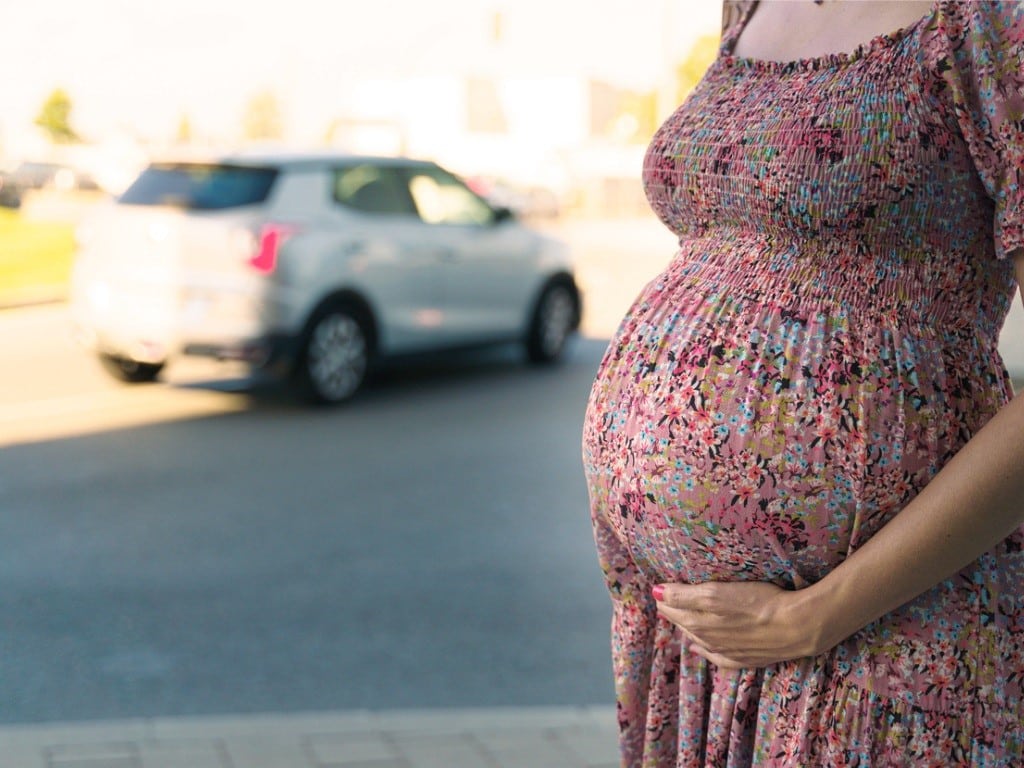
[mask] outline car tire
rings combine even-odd
[[[120,356],[101,352],[99,359],[102,366],[109,374],[120,381],[128,383],[146,383],[154,381],[158,376],[164,367],[164,363],[149,363],[137,361]]]
[[[331,304],[320,309],[312,317],[304,334],[295,371],[295,378],[299,395],[308,402],[329,405],[338,405],[353,398],[365,383],[371,360],[371,339],[368,319],[355,308],[341,304]]]
[[[561,357],[569,337],[577,326],[577,301],[575,291],[564,282],[552,282],[544,289],[536,303],[529,327],[525,344],[528,357],[532,363],[547,364],[555,362]]]

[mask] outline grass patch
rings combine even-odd
[[[0,208],[0,306],[67,294],[75,248],[73,224],[26,220],[15,211]]]

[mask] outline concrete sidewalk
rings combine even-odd
[[[121,721],[0,726],[0,768],[616,768],[618,764],[614,709],[604,708],[513,708],[321,713],[139,719]]]

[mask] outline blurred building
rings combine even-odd
[[[579,40],[566,41],[563,34],[533,5],[506,5],[476,17],[476,35],[472,23],[447,37],[437,32],[438,42],[418,59],[416,70],[360,79],[342,97],[328,139],[331,146],[361,152],[405,153],[432,158],[464,175],[482,178],[523,192],[544,193],[557,199],[561,209],[586,215],[608,216],[650,213],[639,183],[644,149],[657,125],[672,108],[686,76],[681,66],[689,50],[664,39],[657,29],[651,43],[660,50],[663,67],[645,87],[612,83],[573,59]],[[681,23],[673,3],[665,2],[666,23]],[[707,28],[693,29],[693,40],[708,34]],[[701,52],[710,61],[713,50]]]
[[[327,138],[331,146],[348,151],[376,153],[402,153],[432,158],[464,175],[483,178],[527,191],[545,190],[557,198],[563,207],[579,212],[601,214],[631,214],[647,210],[639,188],[640,162],[653,119],[643,113],[643,105],[653,103],[653,95],[638,94],[579,76],[483,76],[471,74],[369,79],[359,83],[348,97],[349,110],[333,122]]]
[[[98,26],[94,33],[108,42],[106,59],[81,54],[79,36],[63,36],[60,56],[45,61],[34,87],[41,93],[64,81],[75,105],[74,123],[89,144],[75,149],[75,165],[85,165],[105,189],[121,190],[144,157],[172,152],[229,150],[271,132],[286,146],[429,157],[507,194],[557,200],[560,209],[602,216],[648,212],[639,185],[642,152],[659,119],[673,107],[679,91],[678,64],[697,38],[717,29],[719,5],[688,0],[640,0],[636,3],[529,0],[449,0],[428,6],[408,3],[315,5],[311,0],[296,0],[306,11],[283,21],[277,14],[254,7],[245,11],[246,35],[226,34],[238,22],[227,9],[241,0],[225,0],[221,15],[197,14],[197,7],[167,6],[165,23],[168,32],[160,50],[150,50],[144,36],[129,34],[152,25],[143,11],[118,15],[119,31]],[[0,115],[0,167],[25,159],[47,161],[57,148],[28,140],[36,97],[22,87],[18,109]],[[245,125],[254,94],[262,94],[275,115],[273,132]],[[94,23],[84,14],[71,28]]]

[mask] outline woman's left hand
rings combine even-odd
[[[659,614],[683,630],[685,642],[690,651],[721,667],[730,668],[762,667],[783,661],[822,653],[829,645],[822,647],[825,627],[821,613],[811,605],[805,590],[791,591],[764,582],[707,582],[700,584],[666,584],[655,587],[653,591]]]

